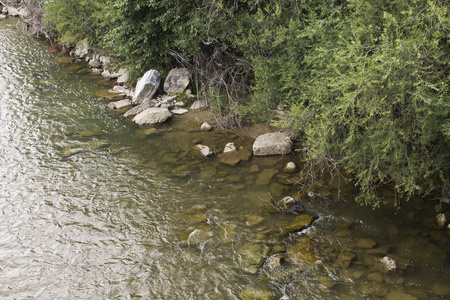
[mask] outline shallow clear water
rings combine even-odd
[[[419,198],[397,210],[388,207],[375,211],[354,204],[351,190],[338,191],[326,176],[315,186],[308,186],[298,174],[283,173],[283,164],[297,157],[252,158],[233,167],[222,164],[219,158],[204,159],[193,154],[191,148],[197,142],[214,145],[218,150],[230,141],[249,148],[251,140],[216,131],[205,133],[199,130],[198,120],[180,116],[148,133],[116,114],[105,110],[106,100],[94,96],[96,91],[110,88],[113,83],[91,75],[83,62],[63,62],[59,54],[49,53],[45,42],[33,40],[19,33],[16,28],[16,19],[0,20],[0,299],[241,299],[243,291],[253,288],[271,293],[275,299],[401,299],[405,293],[420,299],[449,299],[449,232],[428,227],[426,218],[435,216],[432,205],[422,206]],[[318,218],[308,230],[287,236],[281,231],[295,216],[281,214],[272,207],[272,198],[278,200],[287,195],[295,196]],[[255,274],[243,268],[246,250],[253,245],[270,250],[263,258],[281,255],[286,259],[280,266],[271,266],[268,258]],[[311,263],[301,255],[294,256],[293,246],[306,239],[312,244],[316,259]],[[387,254],[401,265],[396,272],[386,273],[379,266],[379,260]],[[350,262],[342,258],[349,251],[355,256]],[[393,196],[385,190],[387,200]]]

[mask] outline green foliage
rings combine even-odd
[[[97,43],[105,30],[105,14],[106,8],[105,6],[106,0],[54,0],[47,2],[44,6],[44,25],[47,31],[59,38],[59,43],[69,47],[74,45],[80,40],[88,36],[92,43]]]
[[[361,191],[357,200],[363,204],[377,206],[382,199],[377,197],[376,186],[386,182],[394,182],[398,193],[406,196],[438,190],[450,185],[450,114],[449,83],[450,24],[448,0],[295,0],[243,0],[239,1],[219,0],[190,0],[186,1],[164,0],[55,0],[45,5],[47,27],[59,35],[62,43],[69,45],[85,37],[120,55],[128,63],[134,65],[135,78],[151,67],[164,72],[174,66],[182,65],[193,69],[197,93],[207,96],[216,112],[223,113],[232,110],[255,121],[266,121],[273,118],[276,107],[280,105],[290,110],[290,118],[275,122],[303,134],[303,149],[309,162],[327,162],[352,172]]]

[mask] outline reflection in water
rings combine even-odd
[[[55,60],[55,53],[46,53],[44,44],[18,34],[12,20],[1,20],[0,25],[0,169],[0,211],[0,296],[6,299],[214,299],[238,299],[266,293],[285,299],[352,299],[388,297],[405,297],[405,293],[421,299],[442,299],[450,294],[445,281],[449,274],[448,255],[449,234],[444,230],[430,229],[426,217],[433,216],[433,210],[424,210],[411,203],[397,212],[389,208],[372,211],[354,204],[350,190],[338,190],[331,178],[320,179],[315,187],[303,186],[299,172],[289,174],[282,171],[285,163],[294,157],[253,158],[234,167],[225,166],[217,159],[203,159],[192,153],[191,148],[196,142],[213,143],[218,149],[231,140],[247,147],[252,143],[232,135],[224,136],[217,132],[201,133],[196,122],[180,117],[146,133],[118,115],[104,111],[106,101],[92,96],[95,91],[110,87],[110,83],[89,74],[83,63]],[[288,236],[282,235],[283,230],[296,215],[279,214],[272,202],[290,194],[301,201],[307,211],[318,218],[308,230]],[[398,263],[397,271],[383,272],[379,260],[387,254]]]

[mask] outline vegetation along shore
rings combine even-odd
[[[449,0],[384,1],[338,0],[316,1],[256,1],[252,0],[234,1],[193,0],[186,1],[112,0],[31,0],[1,1],[2,13],[21,17],[30,35],[42,35],[54,45],[80,57],[86,57],[93,71],[117,81],[129,94],[130,105],[141,104],[149,95],[136,100],[140,79],[151,69],[164,79],[173,68],[187,74],[187,84],[180,89],[166,93],[166,97],[177,96],[177,102],[189,101],[190,94],[213,112],[222,127],[241,127],[260,122],[267,123],[290,138],[311,175],[326,170],[338,176],[351,176],[359,191],[357,202],[376,208],[385,202],[376,189],[386,184],[394,185],[398,199],[407,200],[413,196],[425,196],[435,202],[438,211],[445,211],[450,202],[450,106],[449,87],[450,35]]]

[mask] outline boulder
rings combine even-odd
[[[286,235],[300,231],[304,230],[305,229],[310,226],[317,217],[309,214],[304,213],[294,218],[294,220],[287,226],[283,229],[283,233]]]
[[[157,104],[157,101],[155,100],[151,100],[148,98],[141,103],[141,104],[134,107],[127,111],[127,112],[122,116],[126,118],[135,116],[142,112],[143,111],[148,108],[153,107]]]
[[[120,69],[118,73],[121,75],[119,77],[118,75],[117,82],[118,84],[122,84],[128,82],[129,76],[129,72],[125,69]]]
[[[74,54],[78,57],[83,57],[88,54],[88,46],[87,41],[88,40],[84,39],[80,41],[79,41],[76,46]]]
[[[23,19],[28,17],[29,16],[29,12],[27,8],[26,7],[22,7],[18,9],[18,13],[19,17]]]
[[[194,102],[190,108],[192,110],[207,108],[208,106],[208,105],[207,101],[203,100],[198,100]]]
[[[132,121],[136,123],[136,124],[140,126],[156,124],[162,123],[172,116],[171,112],[166,108],[160,108],[150,107],[135,116]]]
[[[158,71],[154,70],[148,70],[144,75],[138,82],[136,86],[135,93],[132,99],[133,105],[137,105],[142,103],[145,98],[152,98],[156,92],[160,85],[161,75]]]
[[[100,61],[96,59],[91,59],[89,62],[89,66],[92,68],[98,68],[102,66],[100,65],[102,65]]]
[[[5,19],[6,17],[6,15],[2,14],[0,14],[0,19]]]
[[[246,161],[250,158],[252,154],[249,150],[242,147],[237,150],[225,152],[221,155],[221,162],[228,165],[233,166],[234,166],[242,160]]]
[[[19,12],[16,8],[11,6],[7,6],[7,11],[9,15],[17,17],[15,16],[19,16]]]
[[[263,244],[256,244],[250,243],[245,245],[238,251],[239,255],[239,260],[238,258],[239,265],[241,270],[247,273],[253,274],[257,274],[258,269],[264,262],[268,253],[269,253],[270,249],[267,245]]]
[[[280,155],[287,154],[291,152],[292,142],[288,136],[280,132],[274,133],[268,133],[258,136],[253,145],[253,152],[255,156]]]
[[[239,296],[243,300],[271,300],[275,299],[275,298],[270,291],[264,288],[249,287],[242,291]]]
[[[164,84],[164,91],[168,94],[180,93],[181,92],[189,85],[191,74],[191,70],[186,68],[175,68],[177,69],[172,69],[167,76],[165,81]]]
[[[131,106],[131,100],[129,99],[122,99],[124,100],[115,101],[117,102],[112,102],[107,105],[107,109],[113,110],[117,110],[122,109],[128,106]]]

